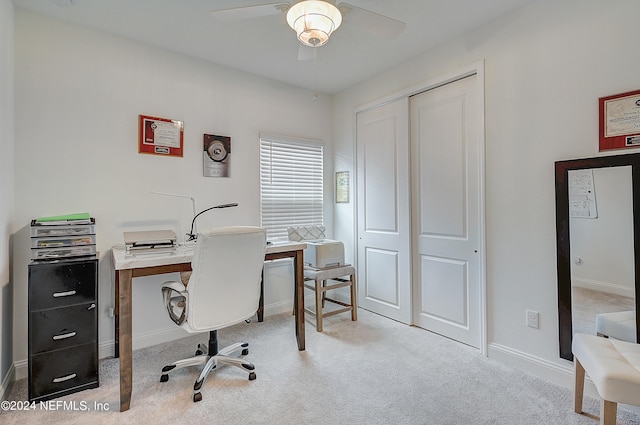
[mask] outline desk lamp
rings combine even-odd
[[[234,207],[238,206],[238,203],[230,203],[226,204],[222,204],[208,208],[202,211],[195,215],[192,221],[191,229],[189,233],[187,233],[188,238],[187,241],[192,241],[197,239],[197,233],[198,232],[194,233],[194,227],[196,219],[199,216],[205,212],[209,211],[213,209],[225,208]]]

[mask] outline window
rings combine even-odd
[[[261,226],[267,229],[267,235],[269,239],[288,239],[287,226],[323,225],[323,146],[320,142],[299,141],[275,137],[260,137],[260,166]]]

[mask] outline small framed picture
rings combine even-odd
[[[139,115],[139,153],[181,157],[183,156],[183,141],[184,125],[182,121],[143,115]]]
[[[349,171],[342,171],[340,172],[336,172],[336,203],[349,203]]]
[[[231,145],[231,137],[214,135],[208,134],[204,134],[203,149],[203,175],[206,177],[229,177]]]

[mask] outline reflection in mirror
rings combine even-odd
[[[621,322],[615,319],[623,312],[633,312],[635,308],[633,241],[631,166],[579,170],[568,171],[569,198],[569,224],[571,257],[572,316],[573,333],[602,334],[635,342],[635,328],[632,321]]]
[[[638,300],[636,296],[640,282],[640,261],[636,261],[640,241],[638,217],[632,212],[640,207],[640,154],[630,154],[556,162],[556,218],[560,357],[572,360],[571,345],[573,333],[618,333],[626,331],[622,339],[638,341]]]

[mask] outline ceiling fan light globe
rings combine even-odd
[[[308,30],[299,34],[298,37],[299,41],[304,44],[311,47],[318,47],[323,45],[327,42],[329,38],[329,34],[319,30]]]
[[[333,5],[324,1],[311,0],[307,0],[294,4],[287,13],[287,21],[290,26],[296,33],[300,42],[308,46],[315,47],[319,47],[327,42],[332,32],[340,26],[342,21],[342,16],[340,11]]]

